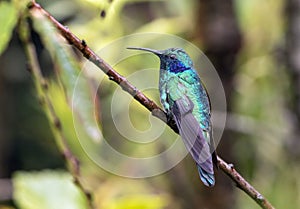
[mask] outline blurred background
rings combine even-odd
[[[173,34],[189,41],[201,49],[214,65],[222,81],[225,91],[227,103],[227,119],[224,134],[217,148],[218,154],[228,162],[233,163],[238,171],[277,208],[293,209],[300,208],[300,182],[298,178],[300,171],[300,34],[300,1],[292,0],[246,0],[240,1],[204,0],[168,1],[156,0],[152,1],[140,0],[69,0],[51,1],[42,0],[37,1],[58,20],[65,25],[93,49],[99,49],[118,38],[135,33],[154,32]],[[27,66],[27,61],[17,28],[19,15],[25,15],[16,7],[18,1],[0,1],[1,9],[0,17],[3,25],[0,40],[0,163],[0,209],[9,208],[87,208],[86,203],[83,196],[73,184],[59,145],[55,139],[57,135],[48,119]],[[216,171],[217,184],[212,188],[205,188],[200,182],[192,159],[189,155],[171,170],[158,176],[144,179],[133,179],[121,177],[110,173],[98,167],[84,152],[75,134],[70,103],[65,98],[64,85],[70,88],[63,77],[63,73],[53,57],[53,51],[39,28],[32,26],[30,32],[43,74],[50,83],[48,95],[63,126],[63,131],[74,154],[80,161],[81,173],[80,179],[84,187],[92,193],[96,208],[121,209],[131,208],[148,209],[173,208],[177,209],[198,208],[246,209],[260,208],[257,204],[239,189],[234,184],[221,170]],[[97,91],[96,105],[99,126],[108,142],[135,156],[147,156],[158,152],[162,148],[152,144],[150,148],[136,148],[128,143],[119,144],[123,139],[112,122],[109,108],[112,95],[117,86],[105,78],[98,90],[92,87],[92,91]],[[136,102],[131,102],[130,117],[139,130],[149,129],[149,112]],[[115,66],[124,77],[137,69],[134,63]],[[72,50],[72,54],[80,69],[86,61],[77,50]],[[147,62],[157,63],[158,60],[149,55],[145,59],[135,58],[143,66]],[[159,104],[158,91],[144,92]],[[161,137],[167,139],[177,136],[170,130],[166,130]],[[166,140],[165,145],[171,144],[171,140]],[[66,204],[56,206],[53,202]],[[118,51],[111,53],[117,56]],[[12,27],[6,27],[10,22]]]

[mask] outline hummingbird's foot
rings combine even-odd
[[[167,123],[170,124],[175,123],[175,121],[172,115],[168,114],[166,114],[167,119]]]
[[[168,122],[168,118],[166,114],[160,109],[153,109],[155,110],[151,110],[153,111],[151,112],[153,116],[155,116],[162,119],[164,122]]]
[[[167,124],[171,125],[169,126],[176,128],[174,129],[178,134],[179,130],[177,126],[175,119],[174,119],[173,115],[168,114],[166,115],[167,117]]]

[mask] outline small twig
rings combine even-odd
[[[73,46],[77,48],[88,60],[92,62],[98,67],[113,81],[120,85],[124,91],[128,92],[132,96],[145,107],[156,117],[160,119],[166,123],[178,134],[178,129],[176,125],[173,121],[166,121],[166,114],[158,105],[148,98],[140,91],[130,83],[128,82],[126,78],[122,76],[118,73],[107,63],[88,47],[85,41],[80,39],[72,33],[71,33],[69,29],[61,24],[38,4],[34,2],[32,2],[29,8],[39,10],[42,14],[46,16],[60,32],[63,37]],[[260,205],[264,209],[275,209],[268,201],[265,197],[264,197],[235,170],[232,165],[227,163],[218,156],[218,164],[221,170],[227,175],[236,183],[237,187],[241,189]]]
[[[73,153],[69,147],[67,140],[63,132],[62,126],[60,120],[55,111],[52,103],[50,98],[48,94],[48,85],[45,79],[42,74],[37,58],[35,47],[31,41],[29,37],[29,32],[27,24],[23,21],[20,25],[20,29],[19,30],[21,39],[23,43],[28,62],[28,66],[32,73],[35,85],[39,97],[40,103],[46,111],[51,122],[51,125],[56,136],[56,141],[58,144],[64,157],[70,168],[69,169],[74,179],[74,181],[77,186],[83,193],[86,197],[88,203],[91,209],[93,208],[92,200],[91,195],[83,186],[80,181],[80,165],[79,161]]]

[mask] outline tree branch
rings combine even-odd
[[[28,26],[25,21],[22,21],[19,28],[20,38],[23,43],[25,51],[27,57],[29,70],[32,74],[35,85],[40,103],[47,113],[48,118],[51,122],[51,127],[53,131],[56,136],[56,142],[59,146],[64,157],[68,165],[70,173],[73,176],[75,185],[82,191],[86,198],[89,208],[93,208],[91,196],[89,192],[85,190],[83,186],[80,181],[80,163],[76,156],[74,155],[69,147],[67,140],[63,132],[62,127],[60,120],[55,111],[52,103],[48,93],[48,86],[47,82],[43,76],[39,65],[36,53],[35,47],[31,41],[29,37],[29,31]]]
[[[109,79],[115,82],[122,87],[123,90],[127,92],[131,95],[139,102],[145,107],[156,117],[167,123],[169,127],[173,129],[178,134],[178,129],[174,121],[166,121],[166,114],[158,105],[148,98],[140,91],[130,83],[127,80],[127,79],[114,70],[111,66],[98,56],[89,48],[84,40],[81,40],[76,36],[66,27],[61,24],[38,4],[33,1],[29,6],[29,9],[34,10],[38,10],[50,20],[53,24],[60,32],[63,37],[73,46],[79,50],[88,60],[92,62],[103,71],[107,75]],[[220,169],[227,175],[236,183],[237,187],[244,191],[249,196],[254,200],[264,209],[274,209],[274,208],[263,195],[262,195],[250,184],[234,169],[232,164],[227,163],[218,156],[218,164]]]
[[[234,169],[234,166],[235,165],[226,163],[223,159],[218,156],[217,155],[218,164],[219,168],[235,182],[237,187],[242,190],[255,201],[264,209],[274,209],[274,208],[268,200],[261,194],[249,183]]]

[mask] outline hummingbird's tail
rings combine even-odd
[[[199,174],[201,180],[206,186],[210,187],[214,186],[215,182],[214,174],[212,173],[210,173],[201,168],[200,165],[197,164],[197,166]]]

